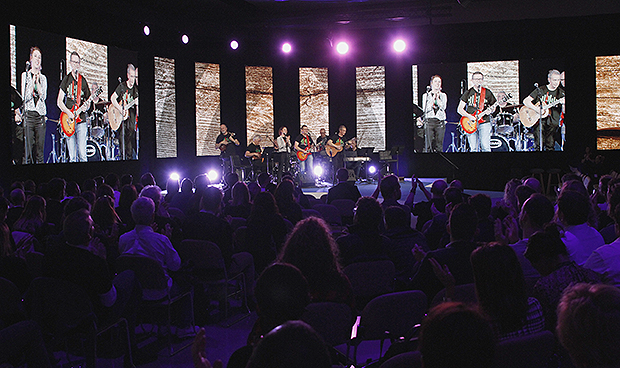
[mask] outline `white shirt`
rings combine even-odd
[[[435,118],[441,121],[445,121],[446,119],[447,96],[445,93],[441,92],[437,93],[437,97],[433,97],[430,91],[422,95],[422,102],[423,110],[426,114],[426,119]],[[437,102],[438,109],[435,113],[433,107]],[[428,106],[426,105],[428,101]]]
[[[581,266],[583,266],[594,250],[595,250],[605,244],[603,238],[598,231],[590,226],[586,223],[567,227],[562,238],[571,259]]]
[[[620,287],[620,238],[609,244],[601,246],[594,251],[592,253],[583,266],[600,274],[604,274],[613,282],[616,287]]]

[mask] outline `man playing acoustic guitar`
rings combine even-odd
[[[60,85],[57,101],[57,105],[61,111],[67,115],[69,120],[75,119],[75,126],[66,128],[63,125],[63,130],[67,136],[66,141],[70,162],[87,162],[86,147],[86,138],[88,127],[86,121],[85,111],[89,109],[91,100],[89,99],[91,94],[89,84],[84,76],[79,73],[81,59],[78,53],[74,51],[70,56],[70,60],[71,72],[64,77]],[[76,117],[74,112],[77,105],[82,112]]]
[[[116,110],[121,113],[122,119],[122,128],[121,136],[123,159],[127,160],[132,159],[137,159],[136,144],[136,130],[138,109],[137,111],[138,89],[136,83],[136,67],[132,64],[128,64],[127,69],[127,80],[119,84],[110,98],[110,101]],[[116,130],[119,127],[111,127]]]
[[[356,149],[354,139],[346,140],[345,137],[347,130],[346,126],[340,125],[337,133],[332,136],[330,136],[326,144],[326,151],[329,157],[332,157],[333,169],[334,177],[337,171],[337,170],[344,167],[344,149],[350,147],[354,150]]]
[[[457,112],[462,116],[461,125],[467,134],[470,152],[476,152],[480,151],[487,152],[491,152],[490,142],[492,126],[489,115],[493,112],[489,107],[495,104],[496,98],[489,89],[482,87],[484,76],[481,72],[473,72],[471,79],[473,86],[466,91],[461,97],[458,105]]]
[[[559,126],[560,119],[563,109],[560,104],[564,105],[564,90],[559,87],[561,80],[561,73],[557,70],[553,69],[548,72],[548,84],[535,90],[523,100],[523,104],[530,109],[530,114],[536,114],[533,118],[538,120],[540,109],[540,103],[542,103],[542,109],[543,113],[542,118],[542,144],[545,151],[553,151],[555,144],[554,135]],[[537,121],[533,128],[536,150],[539,150],[540,136],[540,129]]]

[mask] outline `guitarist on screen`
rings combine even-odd
[[[119,84],[110,99],[112,104],[117,110],[121,112],[121,116],[123,117],[121,137],[123,157],[124,160],[137,159],[136,145],[137,111],[137,105],[134,101],[138,99],[138,88],[136,82],[136,67],[132,64],[128,64],[127,69],[127,80]]]
[[[44,147],[46,127],[45,119],[46,113],[47,81],[46,76],[41,73],[42,56],[41,51],[37,46],[30,49],[30,60],[27,62],[26,71],[21,74],[21,91],[23,99],[22,116],[17,109],[16,117],[21,117],[23,122],[23,136],[25,139],[25,163],[44,163]]]
[[[490,143],[492,126],[490,119],[490,115],[494,111],[487,111],[488,107],[494,105],[496,101],[495,95],[488,89],[481,86],[485,76],[480,72],[473,72],[471,79],[473,86],[466,91],[461,97],[458,105],[457,112],[464,118],[470,122],[470,125],[466,126],[462,123],[463,128],[467,133],[467,137],[471,153],[480,151],[487,152],[491,151]]]
[[[307,125],[302,125],[301,130],[301,134],[296,137],[294,144],[294,148],[297,152],[301,152],[308,156],[306,159],[300,161],[300,171],[308,174],[313,177],[313,156],[311,152],[314,143],[313,139],[309,136],[309,129]]]
[[[80,74],[80,65],[81,59],[78,53],[74,51],[70,55],[70,60],[71,72],[64,77],[60,85],[57,101],[57,105],[61,111],[67,115],[70,120],[75,119],[75,123],[74,132],[70,135],[67,134],[66,141],[70,162],[87,162],[86,147],[86,137],[88,128],[86,121],[86,116],[85,112],[80,113],[79,116],[75,116],[74,111],[79,107],[83,106],[82,111],[87,111],[90,107],[90,91],[89,84],[84,76]]]
[[[564,108],[564,89],[560,88],[561,74],[558,70],[553,69],[548,72],[548,84],[534,90],[524,99],[523,104],[527,107],[531,109],[538,115],[541,107],[536,103],[542,103],[543,112],[542,123],[542,142],[545,151],[553,151],[555,144],[554,135],[558,128],[560,123],[560,118]],[[540,137],[539,132],[539,121],[532,127],[536,150],[539,150]],[[548,109],[548,116],[544,116]],[[545,106],[555,105],[549,108]]]

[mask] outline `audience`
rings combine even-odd
[[[280,214],[278,207],[275,202],[274,196],[269,192],[259,192],[254,199],[250,215],[247,222],[247,232],[248,236],[245,244],[245,248],[254,258],[255,267],[257,272],[261,272],[266,267],[275,260],[285,241],[288,231],[287,225],[284,218]]]
[[[249,191],[246,184],[242,182],[238,182],[233,185],[232,192],[232,199],[231,203],[225,206],[223,212],[225,216],[239,217],[247,220],[249,218],[251,211],[251,207]]]
[[[338,181],[337,185],[334,186],[328,190],[327,204],[331,204],[335,199],[349,199],[355,202],[361,197],[359,190],[354,182],[348,182],[348,171],[344,168],[339,168],[336,173],[336,177]]]
[[[277,187],[275,195],[275,198],[280,214],[294,225],[302,219],[302,211],[301,206],[297,203],[295,193],[295,186],[292,181],[284,179]]]
[[[620,241],[618,239],[608,245],[604,245],[594,250],[585,263],[584,267],[592,270],[600,274],[604,274],[616,287],[620,287]],[[616,205],[613,215],[615,221],[615,227],[617,232],[620,233],[620,205]]]

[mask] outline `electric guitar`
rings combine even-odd
[[[328,156],[333,158],[334,157],[340,152],[342,152],[345,148],[350,147],[354,150],[356,149],[356,137],[353,137],[353,138],[343,144],[343,145],[334,143],[335,147],[328,145],[325,146],[325,149]]]
[[[308,152],[301,151],[301,150],[296,152],[297,157],[301,162],[306,161],[309,156],[313,153],[318,152],[318,149],[316,145],[312,145],[309,149],[307,149]]]
[[[551,108],[559,104],[564,104],[566,98],[562,97],[562,98],[548,105],[544,105],[542,111],[542,115],[539,114],[540,110],[538,109],[534,110],[524,105],[519,111],[519,115],[521,122],[525,127],[529,128],[536,124],[541,118],[546,118],[549,114]],[[540,107],[540,101],[534,106]]]
[[[111,127],[115,132],[119,128],[123,121],[127,120],[129,116],[129,109],[139,103],[137,98],[130,103],[125,106],[125,102],[122,102],[121,106],[125,113],[123,113],[119,110],[112,104],[108,111],[108,115],[109,121]]]
[[[64,133],[67,137],[71,137],[75,132],[75,124],[81,122],[80,114],[84,112],[90,106],[90,102],[101,94],[103,90],[100,86],[94,93],[92,93],[88,100],[78,107],[76,103],[74,103],[73,107],[69,110],[74,114],[74,118],[69,118],[69,115],[64,112],[61,112],[59,120],[60,120],[62,129]]]
[[[507,94],[507,95],[499,100],[497,100],[494,104],[483,110],[479,109],[474,113],[475,120],[473,121],[465,116],[461,117],[460,124],[464,131],[468,134],[474,133],[477,129],[478,125],[484,121],[484,116],[488,114],[493,112],[498,105],[505,102],[509,100],[512,96],[511,94]]]

